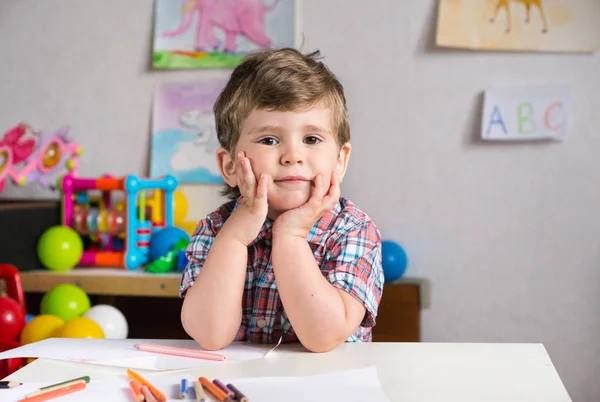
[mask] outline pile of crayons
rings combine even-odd
[[[195,395],[197,402],[206,402],[208,401],[206,392],[210,394],[220,402],[249,402],[249,399],[243,394],[232,384],[225,384],[217,379],[211,381],[204,377],[199,377],[198,381],[194,382]],[[130,387],[136,401],[143,402],[166,402],[167,398],[164,394],[144,378],[129,368],[126,372],[131,379]],[[186,379],[182,379],[180,385],[179,399],[188,399],[188,384]]]

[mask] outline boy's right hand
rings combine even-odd
[[[256,238],[267,216],[268,211],[267,192],[268,176],[263,173],[257,182],[256,178],[252,170],[250,160],[245,156],[243,152],[238,152],[236,160],[236,172],[238,180],[238,185],[242,198],[237,208],[227,220],[223,228],[224,232],[238,240],[246,247]]]

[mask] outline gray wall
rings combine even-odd
[[[303,0],[299,17],[304,50],[320,49],[347,89],[352,122],[353,154],[343,193],[371,215],[385,236],[403,244],[411,259],[407,274],[431,279],[431,308],[423,312],[423,336],[425,341],[489,342],[543,342],[574,401],[600,401],[600,313],[600,113],[599,55],[470,52],[435,48],[434,42],[437,0],[414,1]],[[81,167],[81,175],[147,173],[153,88],[160,81],[227,77],[229,71],[150,71],[149,66],[154,6],[150,0],[1,0],[0,5],[0,30],[2,57],[0,64],[0,127],[7,128],[23,120],[41,129],[71,124],[75,138],[86,148]],[[477,140],[481,106],[481,91],[489,87],[530,84],[572,84],[575,105],[573,131],[564,143],[484,144]],[[188,217],[198,219],[222,202],[215,186],[186,186],[185,191],[192,207]],[[33,197],[35,190],[10,188],[5,195]]]

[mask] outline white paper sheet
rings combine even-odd
[[[355,370],[339,371],[311,376],[299,377],[294,376],[282,377],[260,377],[236,379],[218,378],[226,384],[231,382],[253,402],[259,402],[284,401],[288,402],[327,401],[361,402],[370,401],[390,401],[382,389],[375,366]],[[60,402],[73,402],[77,401],[96,402],[106,402],[133,401],[127,378],[122,376],[114,378],[96,381],[92,378],[86,389],[60,398]],[[165,394],[169,401],[178,401],[179,385],[181,379],[186,378],[190,387],[187,400],[196,400],[192,382],[198,379],[188,374],[149,374],[142,376]],[[52,384],[44,381],[44,383],[28,383],[10,390],[0,390],[0,400],[9,402],[16,401],[37,389]]]
[[[531,140],[548,139],[563,140],[567,135],[570,128],[571,112],[571,91],[569,87],[563,86],[528,86],[524,87],[510,87],[485,90],[481,129],[481,139],[486,140],[527,141]]]
[[[121,340],[107,339],[50,338],[42,341],[26,345],[0,353],[0,359],[19,357],[36,358],[45,358],[80,362],[112,366],[153,370],[175,370],[199,367],[207,365],[250,360],[263,358],[274,349],[273,345],[265,345],[242,342],[236,342],[225,349],[217,352],[227,356],[224,362],[168,355],[142,351],[135,349],[133,345],[142,343],[162,345],[197,350],[202,350],[194,340],[153,340],[127,339]]]

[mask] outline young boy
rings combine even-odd
[[[384,282],[382,267],[380,233],[372,221],[350,201],[340,197],[340,183],[345,174],[351,151],[349,124],[343,87],[325,65],[317,60],[318,52],[306,56],[294,49],[266,50],[247,56],[234,71],[214,106],[217,135],[221,146],[216,155],[227,188],[225,192],[231,200],[201,221],[191,239],[187,252],[189,263],[182,276],[180,294],[184,299],[181,316],[184,329],[203,348],[213,350],[224,348],[234,341],[269,343],[300,341],[306,349],[315,352],[330,351],[345,341],[370,342]]]

